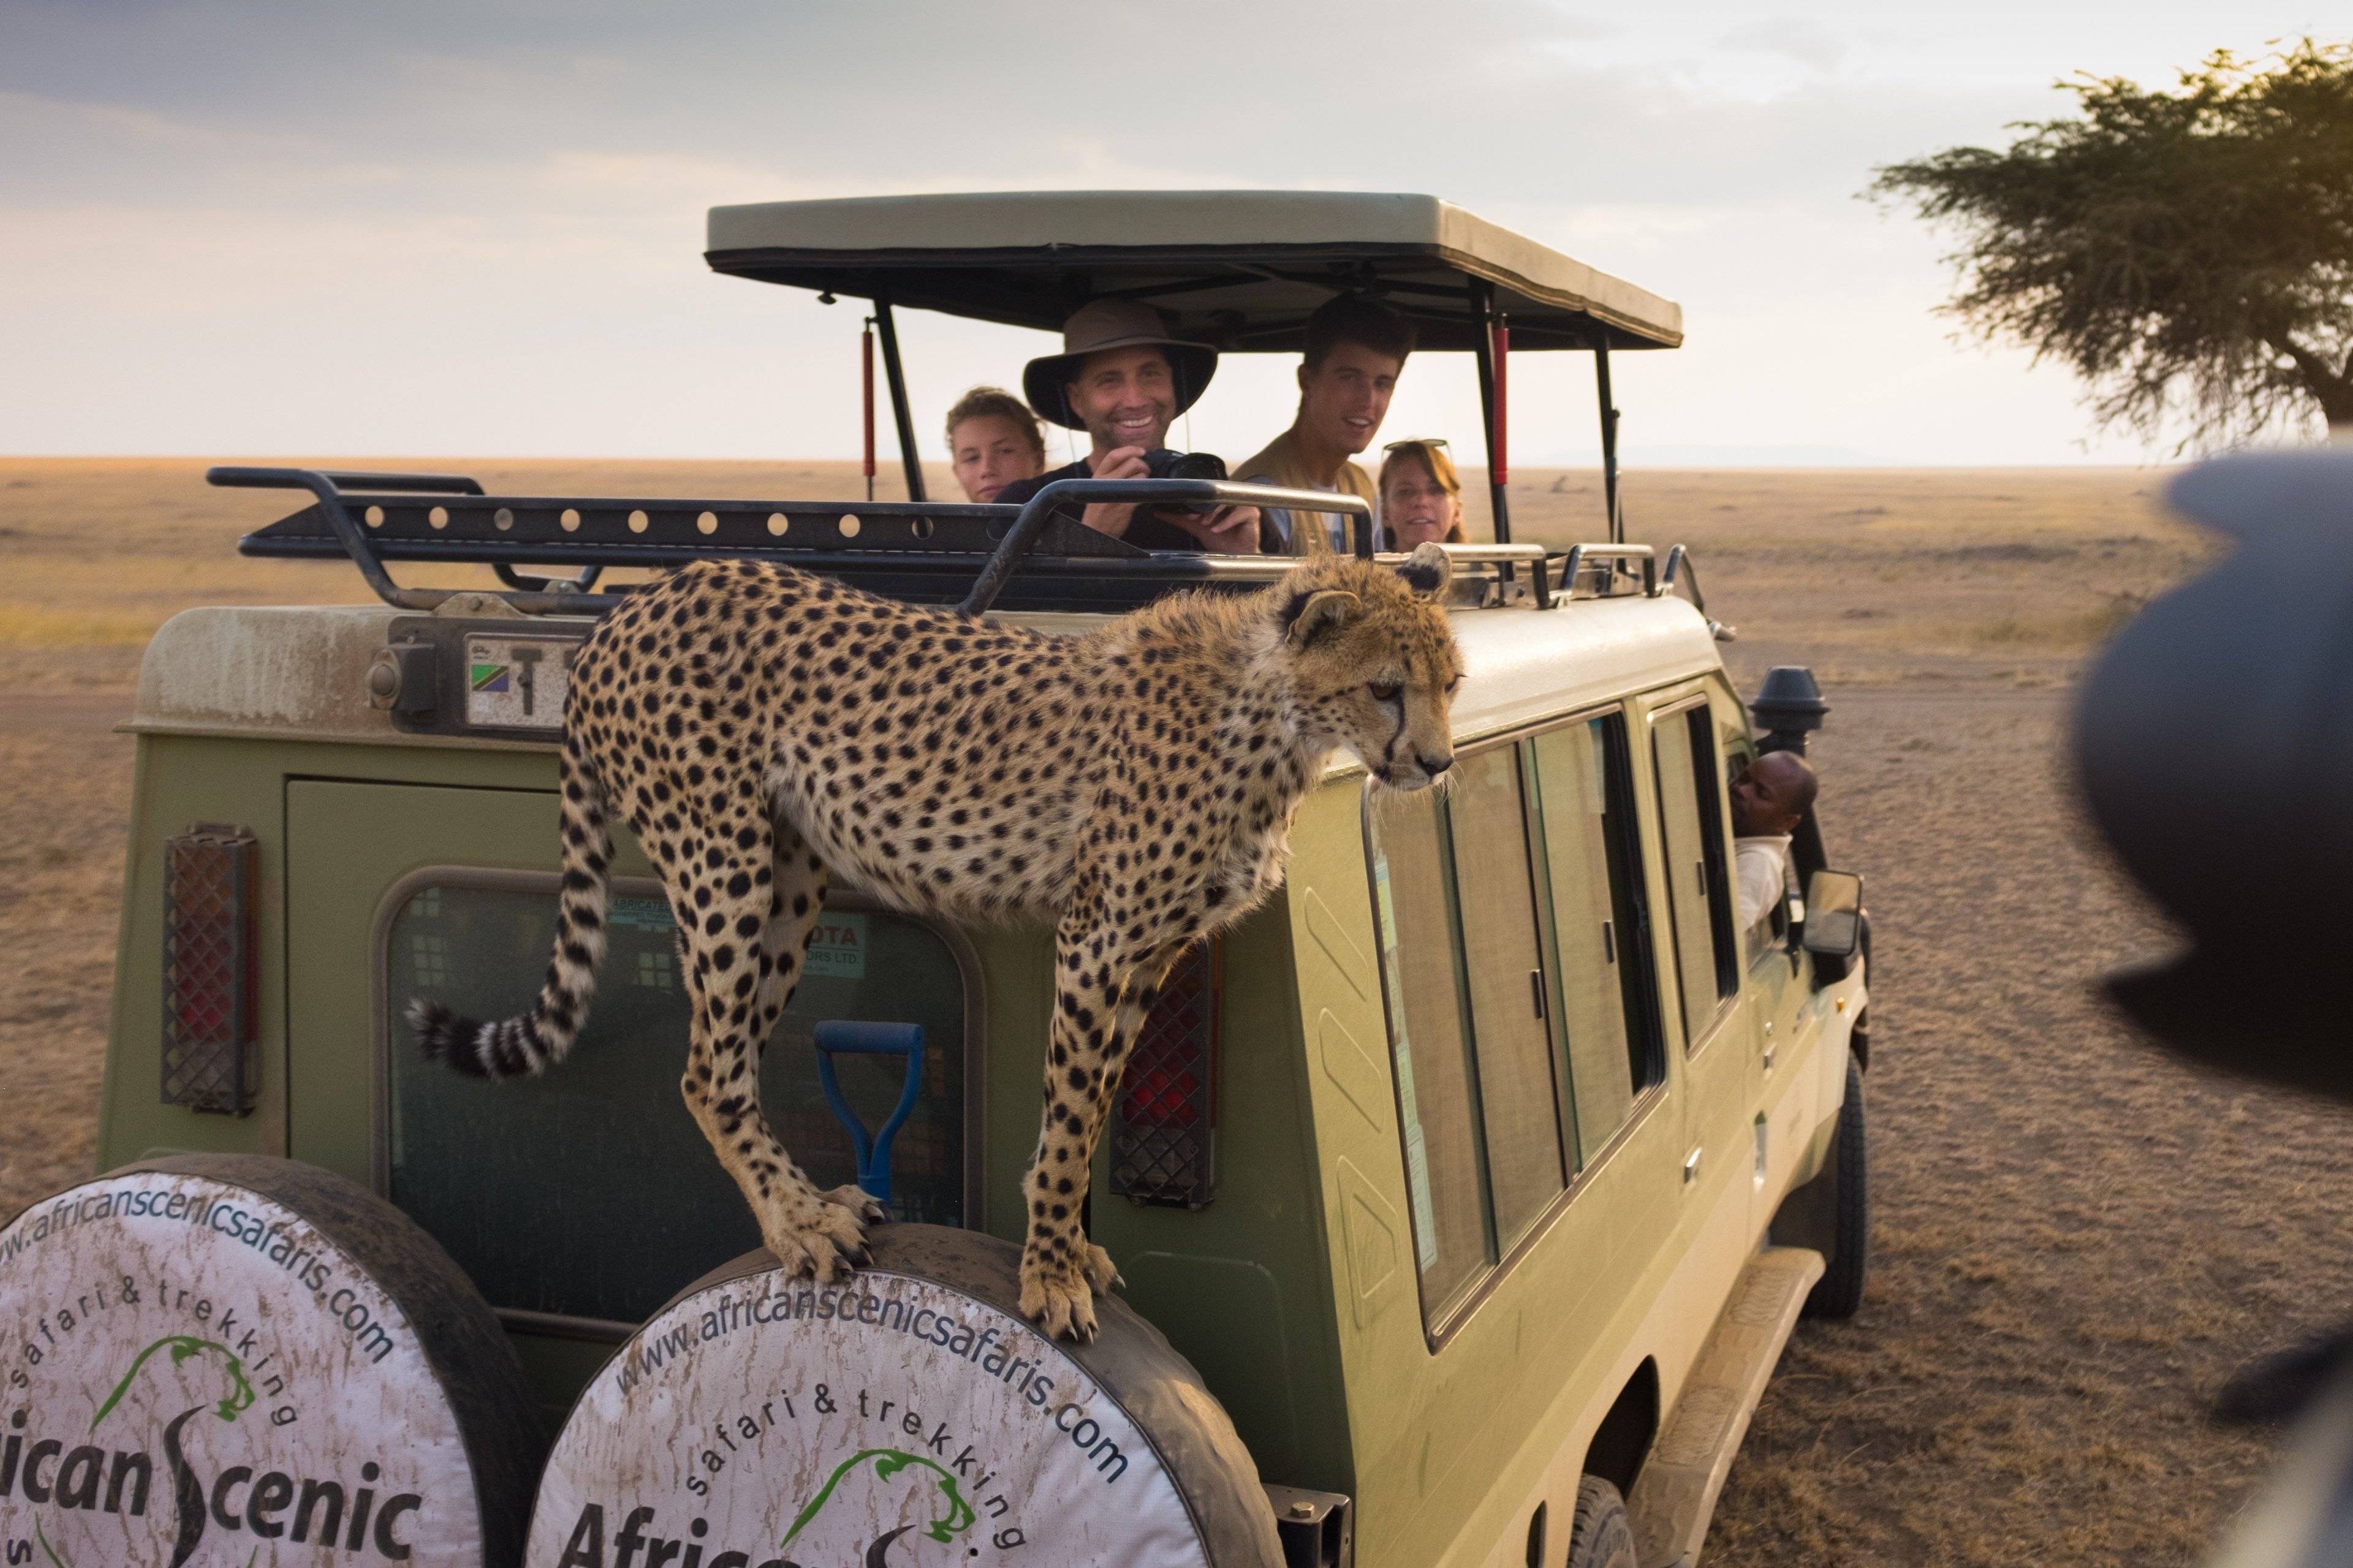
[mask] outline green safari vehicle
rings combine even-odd
[[[1474,353],[1487,399],[1496,542],[1452,551],[1451,620],[1465,659],[1451,788],[1381,798],[1345,757],[1298,812],[1287,884],[1263,910],[1183,962],[1134,1057],[1100,1155],[1088,1227],[1125,1277],[1104,1342],[1127,1336],[1208,1437],[1196,1452],[1140,1415],[1134,1424],[1207,1542],[1207,1449],[1250,1483],[1228,1561],[1392,1565],[1689,1564],[1769,1372],[1799,1316],[1857,1310],[1866,1253],[1864,917],[1859,879],[1828,869],[1810,817],[1795,837],[1796,890],[1747,930],[1736,925],[1729,784],[1762,751],[1802,747],[1825,708],[1804,671],[1777,670],[1753,711],[1728,679],[1686,555],[1622,542],[1609,356],[1681,342],[1679,308],[1430,197],[1314,193],[1069,193],[779,203],[713,209],[706,256],[717,271],[871,303],[912,500],[495,497],[459,476],[216,469],[216,481],[307,489],[309,505],[243,541],[247,554],[350,558],[380,601],[341,608],[192,608],[154,637],[138,686],[136,787],[99,1161],[185,1183],[208,1156],[271,1159],[331,1173],[429,1241],[446,1294],[374,1321],[497,1324],[520,1367],[525,1448],[659,1375],[669,1351],[786,1316],[871,1322],[872,1300],[712,1275],[758,1245],[755,1228],[677,1096],[688,1031],[669,906],[624,834],[596,1014],[572,1061],[541,1079],[485,1085],[420,1059],[401,1014],[413,994],[495,1019],[531,995],[545,965],[558,886],[556,752],[568,655],[642,569],[749,552],[913,601],[961,603],[1050,631],[1076,630],[1169,592],[1262,587],[1282,562],[1145,552],[1054,520],[1017,535],[1014,509],[931,501],[916,463],[894,309],[1054,329],[1076,302],[1112,294],[1158,305],[1182,334],[1240,353],[1295,353],[1304,316],[1338,290],[1367,290],[1414,320],[1424,349]],[[962,929],[892,912],[851,888],[835,892],[762,1080],[777,1134],[820,1187],[862,1179],[890,1197],[875,1268],[923,1274],[893,1233],[983,1249],[1018,1242],[1050,994],[1050,931]],[[839,1468],[764,1549],[720,1550],[723,1521],[593,1498],[552,1517],[549,1474],[527,1544],[486,1524],[478,1560],[718,1568],[836,1560],[813,1549],[835,1489],[905,1487],[892,1466],[929,1465],[935,1490],[865,1561],[1162,1561],[1105,1543],[1038,1552],[1049,1516],[954,1455],[979,1407],[951,1389],[875,1469]],[[1512,539],[1501,460],[1510,350],[1593,354],[1609,485],[1595,542],[1567,548]],[[284,1467],[218,1477],[195,1527],[237,1559],[296,1518],[321,1541],[363,1536],[356,1480]],[[1136,1479],[1144,1450],[1058,1390],[1141,1386],[1108,1362],[1033,1346],[984,1392],[1054,1372],[1058,1392],[1025,1396],[1100,1489]],[[769,1427],[849,1399],[847,1373],[754,1394],[681,1451],[701,1508]],[[739,1291],[695,1336],[666,1330],[692,1289]],[[404,585],[459,562],[495,568],[497,592]],[[38,1471],[49,1497],[79,1495],[63,1437]],[[15,1492],[0,1451],[0,1535],[30,1531]],[[0,1302],[32,1300],[0,1237]],[[435,1361],[459,1407],[506,1374],[454,1378]],[[254,1348],[240,1363],[256,1412],[272,1401]],[[1247,500],[1274,492],[1189,479],[1184,495]],[[942,1310],[908,1332],[962,1343]],[[127,1500],[140,1468],[99,1457]],[[407,1550],[423,1502],[384,1536]]]

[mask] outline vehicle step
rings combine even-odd
[[[1696,1563],[1714,1508],[1753,1414],[1811,1288],[1825,1271],[1826,1260],[1818,1250],[1768,1247],[1748,1264],[1702,1351],[1628,1501],[1641,1568],[1690,1568]]]

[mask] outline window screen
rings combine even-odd
[[[1653,723],[1653,750],[1657,773],[1664,858],[1686,1047],[1696,1045],[1713,1022],[1721,1000],[1737,991],[1738,973],[1715,745],[1704,705],[1658,715]]]
[[[493,1306],[635,1324],[701,1274],[760,1244],[748,1207],[712,1154],[680,1096],[690,1029],[669,908],[659,898],[614,897],[607,917],[609,942],[587,1027],[565,1063],[539,1079],[484,1083],[423,1060],[399,1012],[417,994],[479,1018],[502,1018],[531,1004],[544,974],[555,907],[553,892],[453,884],[419,889],[394,917],[385,958],[390,1057],[389,1196],[442,1244]],[[780,1141],[820,1190],[855,1180],[849,1136],[827,1108],[818,1079],[812,1026],[828,1018],[914,1022],[926,1031],[923,1097],[894,1143],[894,1214],[954,1226],[964,1222],[965,1024],[961,972],[949,947],[923,926],[892,914],[828,910],[804,979],[762,1062],[762,1101]],[[901,1092],[899,1058],[838,1057],[839,1085],[871,1129],[891,1113]]]
[[[1626,779],[1623,721],[1609,715],[1546,731],[1532,742],[1556,950],[1561,1016],[1580,1166],[1595,1158],[1630,1115],[1636,1095],[1663,1076],[1655,1045],[1635,825]]]
[[[1490,1258],[1478,1095],[1465,1025],[1466,1009],[1440,793],[1424,791],[1374,798],[1368,806],[1373,884],[1414,1238],[1426,1315],[1433,1318],[1472,1284]]]

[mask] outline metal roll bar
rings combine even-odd
[[[1140,479],[1117,480],[1067,479],[1049,483],[1023,504],[1021,511],[958,607],[974,616],[985,613],[994,603],[1058,505],[1067,502],[1078,505],[1131,503],[1242,505],[1341,514],[1364,519],[1364,526],[1351,530],[1359,559],[1372,560],[1371,504],[1358,496],[1228,481]]]

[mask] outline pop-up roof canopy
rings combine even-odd
[[[1429,195],[1344,193],[1147,191],[966,194],[752,204],[710,209],[705,259],[723,273],[872,300],[910,498],[925,495],[892,315],[900,305],[1055,332],[1080,305],[1106,297],[1139,300],[1161,309],[1177,335],[1229,352],[1298,353],[1309,314],[1337,294],[1371,294],[1414,321],[1422,350],[1469,350],[1478,358],[1494,537],[1508,542],[1505,369],[1508,348],[1593,350],[1600,417],[1604,504],[1612,540],[1622,540],[1616,456],[1618,415],[1610,392],[1609,351],[1678,347],[1683,340],[1681,307]],[[867,476],[873,475],[870,382]]]
[[[1298,352],[1304,317],[1337,292],[1370,292],[1415,321],[1423,348],[1473,350],[1493,315],[1507,319],[1514,350],[1678,347],[1683,338],[1681,307],[1429,195],[1309,192],[1177,192],[1149,191],[944,195],[753,204],[710,210],[706,258],[718,272],[1056,332],[1077,306],[1105,296],[1140,300],[1161,308],[1180,334],[1232,352]]]

